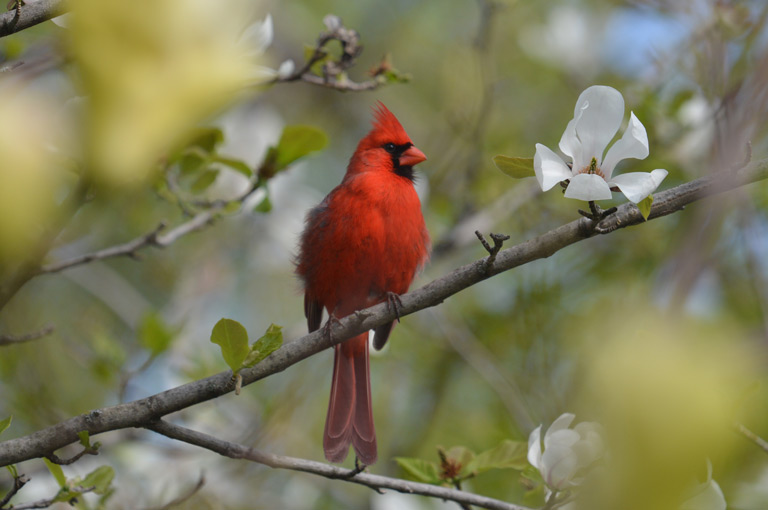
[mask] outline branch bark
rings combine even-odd
[[[42,338],[52,333],[54,330],[53,326],[46,326],[46,327],[38,331],[21,335],[12,335],[6,334],[0,335],[0,346],[5,346],[28,342]]]
[[[91,436],[112,430],[148,427],[166,415],[221,396],[234,390],[232,374],[226,371],[164,391],[146,398],[127,403],[90,411],[28,435],[0,443],[0,467],[47,455],[59,448],[78,441],[77,432],[86,430]],[[634,204],[625,204],[619,207],[616,214],[601,221],[598,225],[586,218],[578,219],[539,236],[499,252],[493,264],[488,265],[487,257],[463,266],[401,297],[402,305],[398,311],[403,316],[437,305],[458,292],[493,276],[532,261],[548,257],[567,246],[596,235],[643,222],[642,216]],[[306,358],[347,339],[395,320],[395,311],[390,309],[385,302],[347,316],[331,325],[331,336],[325,335],[321,329],[285,345],[255,366],[241,371],[243,386],[282,371]],[[739,171],[695,180],[657,194],[649,218],[657,218],[682,209],[688,204],[714,194],[724,192],[751,182],[768,178],[768,158],[751,164]]]
[[[527,508],[471,493],[444,487],[365,473],[352,474],[348,469],[310,460],[270,454],[242,445],[222,440],[213,436],[160,420],[146,427],[167,437],[201,447],[230,458],[247,460],[278,469],[285,469],[313,474],[331,479],[339,479],[365,486],[375,490],[389,489],[408,494],[417,494],[493,510],[531,510]]]
[[[39,0],[33,3],[28,3],[21,7],[20,11],[20,16],[17,16],[17,11],[13,10],[0,14],[0,37],[4,37],[21,31],[53,18],[65,12],[64,5],[64,0]]]

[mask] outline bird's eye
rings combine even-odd
[[[388,143],[383,146],[383,147],[386,151],[391,153],[395,151],[396,147],[394,143]]]

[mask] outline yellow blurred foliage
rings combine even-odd
[[[599,324],[599,340],[593,338],[585,342],[585,383],[581,394],[584,407],[590,410],[590,418],[602,422],[607,433],[609,456],[609,479],[602,484],[602,507],[612,507],[619,497],[623,508],[677,509],[693,483],[705,473],[706,459],[710,458],[716,464],[731,455],[739,440],[731,425],[742,418],[740,406],[745,393],[757,377],[754,359],[745,347],[745,337],[737,327],[713,326],[706,321],[696,320],[682,314],[673,315],[647,305],[623,303],[607,320],[603,314]],[[580,330],[594,332],[596,328],[585,324]],[[604,491],[609,485],[615,492],[610,496]]]
[[[44,233],[56,207],[56,191],[65,191],[58,188],[63,182],[64,173],[53,152],[55,128],[54,108],[40,96],[31,93],[15,91],[3,88],[3,100],[0,104],[0,151],[3,159],[0,168],[0,257],[0,276],[13,269],[37,244]]]
[[[73,0],[69,37],[70,48],[78,70],[83,94],[88,96],[84,144],[88,167],[96,177],[112,185],[140,184],[155,166],[158,159],[191,126],[233,100],[252,77],[257,54],[239,40],[254,4],[236,0],[213,2],[206,0],[158,0],[151,2],[127,2],[120,0]]]

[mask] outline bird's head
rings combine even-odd
[[[397,119],[380,101],[374,112],[374,118],[373,127],[366,137],[361,140],[351,163],[349,171],[354,172],[376,170],[390,171],[400,176],[413,180],[413,166],[427,159],[423,152],[414,146],[405,130]]]

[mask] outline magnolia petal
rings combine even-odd
[[[601,167],[603,173],[609,180],[617,163],[624,159],[633,158],[641,160],[646,158],[649,153],[649,146],[647,134],[645,127],[637,118],[632,111],[631,113],[629,123],[621,139],[612,146],[608,151]]]
[[[633,172],[616,176],[611,179],[609,183],[612,186],[617,186],[624,195],[633,203],[638,203],[655,191],[668,174],[667,170],[657,169],[649,173],[643,172]]]
[[[272,43],[274,34],[271,14],[267,14],[264,20],[260,22],[256,22],[247,27],[240,37],[240,40],[249,46],[252,52],[258,55],[262,54]]]
[[[544,446],[545,450],[555,445],[559,445],[571,447],[581,439],[579,433],[571,429],[560,429],[562,430],[551,431],[547,431],[544,438]]]
[[[588,159],[595,157],[600,167],[605,149],[620,127],[624,114],[624,101],[621,93],[612,87],[602,86],[591,86],[580,95],[574,111],[574,125],[576,134],[581,142],[584,157]],[[574,167],[577,171],[580,167]]]
[[[529,435],[528,446],[528,453],[527,458],[530,464],[539,470],[540,468],[542,454],[541,441],[541,432],[542,426],[540,425]]]
[[[576,119],[572,119],[568,124],[563,134],[559,143],[559,147],[561,151],[572,159],[574,168],[579,168],[587,163],[583,159],[582,145],[576,134],[575,127]]]
[[[545,481],[550,488],[554,490],[560,490],[566,488],[578,470],[578,460],[571,448],[561,445],[555,445],[551,448],[546,448],[542,456],[540,470]]]
[[[612,199],[610,187],[606,181],[598,175],[594,174],[580,174],[573,177],[564,195],[567,198],[573,198],[588,201]]]
[[[680,506],[680,510],[726,510],[727,504],[723,493],[718,483],[714,480],[710,479],[699,487],[696,494],[687,500]]]
[[[547,191],[560,182],[571,178],[572,174],[569,168],[557,154],[547,147],[541,144],[536,144],[536,151],[534,159],[534,170],[538,181],[543,191]]]

